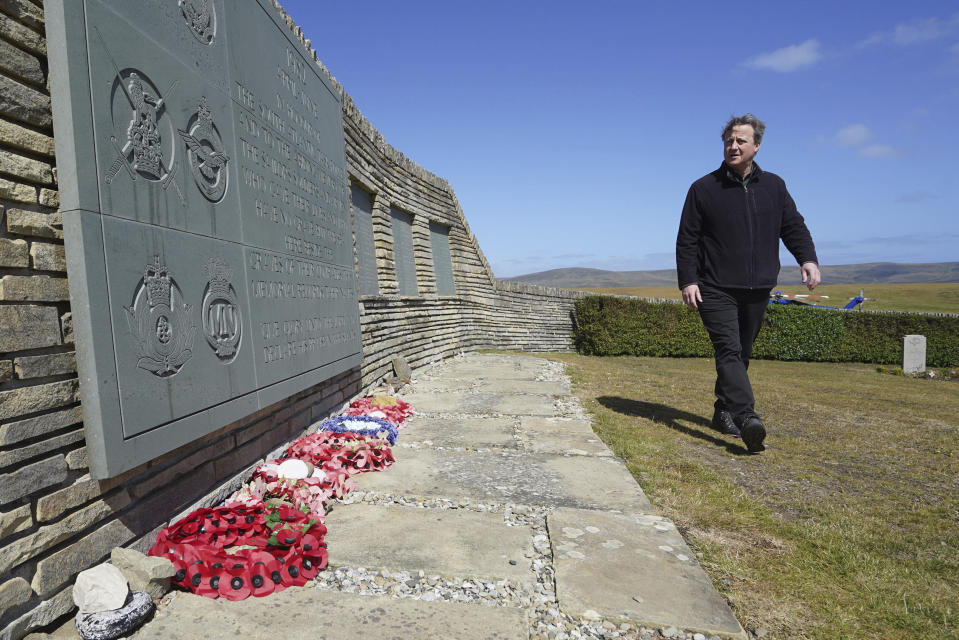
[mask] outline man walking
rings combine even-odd
[[[754,161],[762,140],[766,125],[750,113],[730,119],[723,129],[724,161],[718,169],[694,182],[690,188],[683,208],[676,246],[678,279],[684,302],[691,309],[698,309],[714,348],[717,374],[713,426],[728,435],[741,436],[749,452],[763,451],[766,428],[754,410],[754,397],[747,371],[753,344],[760,329],[771,289],[776,285],[780,268],[779,243],[780,238],[801,266],[802,282],[812,291],[820,282],[821,277],[812,237],[780,176],[762,170]]]

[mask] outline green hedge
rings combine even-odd
[[[959,366],[959,318],[905,313],[885,314],[806,308],[788,305],[771,305],[767,310],[763,328],[754,346],[753,358],[829,362],[862,362],[886,364],[902,364],[902,337],[911,334],[925,335],[927,339],[927,365],[938,367]],[[698,314],[680,304],[603,296],[589,296],[575,301],[574,344],[581,353],[592,355],[628,355],[684,357],[713,357],[712,347]]]

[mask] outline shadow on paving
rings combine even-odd
[[[716,446],[725,448],[729,452],[736,455],[750,455],[746,448],[737,442],[730,442],[715,433],[710,421],[702,416],[694,414],[666,405],[613,396],[601,396],[596,399],[601,405],[615,412],[631,417],[641,417],[663,425],[688,435],[705,441]],[[680,421],[704,427],[713,433],[689,427]]]

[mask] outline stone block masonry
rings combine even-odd
[[[144,465],[103,481],[90,477],[76,363],[55,150],[43,2],[39,0],[0,0],[0,575],[0,640],[16,640],[73,614],[70,587],[77,572],[106,560],[116,545],[146,550],[160,527],[196,506],[216,504],[249,475],[250,466],[271,456],[314,423],[338,412],[344,403],[392,374],[392,358],[402,355],[414,370],[465,351],[488,348],[545,351],[571,351],[572,309],[577,292],[500,282],[494,277],[449,183],[424,169],[386,143],[339,84],[329,77],[342,99],[342,122],[349,182],[371,194],[372,214],[366,236],[372,239],[370,271],[376,275],[379,294],[359,297],[363,352],[363,364],[254,413]],[[417,289],[415,296],[399,296],[390,215],[394,208],[412,215],[412,250]],[[453,287],[452,295],[437,295],[437,266],[429,226],[447,228]],[[300,31],[277,5],[277,10],[314,60],[316,56]],[[330,76],[317,59],[320,72]]]

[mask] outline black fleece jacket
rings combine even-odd
[[[676,245],[678,280],[680,289],[690,284],[707,284],[720,287],[754,289],[771,289],[776,285],[780,269],[779,244],[780,238],[800,265],[810,261],[819,264],[812,238],[783,181],[778,175],[763,171],[754,163],[746,183],[723,163],[720,168],[694,182],[690,187],[683,210]]]

